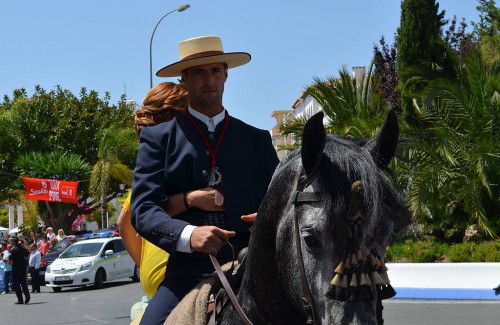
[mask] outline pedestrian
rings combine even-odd
[[[55,238],[58,240],[56,241],[60,241],[66,238],[68,236],[66,236],[64,231],[63,229],[59,229],[58,232],[58,233]]]
[[[183,41],[179,44],[180,60],[156,72],[159,77],[179,77],[188,90],[189,106],[187,110],[170,121],[142,129],[132,189],[132,223],[142,237],[170,253],[164,279],[145,311],[140,324],[162,324],[179,301],[204,278],[214,271],[207,253],[214,255],[223,263],[233,259],[232,251],[226,244],[229,240],[237,251],[247,246],[250,235],[248,224],[241,220],[241,216],[256,212],[265,193],[278,162],[277,156],[268,131],[255,128],[231,116],[222,103],[225,82],[228,76],[228,69],[243,65],[250,61],[250,54],[242,52],[224,53],[220,38],[215,36],[204,36]],[[208,211],[193,207],[191,192],[208,186],[215,189],[214,204],[224,207],[225,211]],[[172,218],[164,208],[170,196],[177,193],[184,193],[184,204],[187,211]]]
[[[32,242],[36,243],[37,245],[41,243],[42,242],[40,238],[36,233],[32,231],[31,233],[30,231],[30,237]]]
[[[53,242],[51,241],[54,240],[56,236],[54,232],[53,233],[53,228],[51,227],[47,227],[46,230],[46,236],[49,242]]]
[[[30,274],[31,280],[32,289],[31,293],[40,293],[40,280],[39,271],[41,260],[41,254],[38,249],[36,243],[32,243],[30,247],[30,253],[28,265],[28,269]]]
[[[12,245],[10,257],[9,258],[12,263],[12,280],[13,288],[16,294],[18,301],[14,304],[28,304],[30,300],[30,295],[27,283],[27,273],[29,253],[27,249],[20,243],[18,237],[11,237],[11,245]],[[23,299],[23,294],[24,292],[25,299]]]
[[[3,260],[3,252],[0,251],[0,294],[4,294],[5,292],[5,263]]]
[[[49,241],[47,237],[43,237],[45,238],[42,238],[42,241],[40,245],[39,250],[42,255],[46,255],[49,251],[50,245]]]
[[[49,245],[48,248],[49,252],[53,249],[54,245],[55,247],[57,243],[58,242],[56,238],[52,239],[49,243]]]
[[[3,262],[5,263],[4,268],[5,271],[4,276],[5,288],[3,292],[3,293],[7,294],[11,292],[12,292],[12,263],[10,260],[10,250],[11,246],[10,243],[8,244],[2,244]],[[11,237],[9,235],[9,242]]]

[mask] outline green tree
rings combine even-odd
[[[48,92],[36,85],[34,95],[29,97],[25,89],[15,89],[11,98],[5,95],[3,103],[0,103],[0,130],[5,131],[1,139],[0,154],[0,164],[3,172],[0,178],[0,197],[7,198],[12,189],[12,182],[15,175],[13,162],[21,155],[33,152],[46,153],[57,150],[61,150],[78,155],[88,164],[93,165],[98,161],[98,154],[101,132],[113,124],[123,128],[133,130],[134,107],[127,104],[123,95],[117,105],[110,105],[110,94],[106,93],[102,98],[96,91],[88,91],[83,87],[77,97],[69,91],[58,86],[53,90]],[[132,168],[136,162],[130,158],[134,155],[130,153],[125,161]]]
[[[22,135],[20,134],[19,129],[14,126],[14,122],[16,118],[12,112],[0,112],[0,191],[0,200],[12,200],[18,197],[13,190],[17,189],[13,186],[13,182],[17,179],[17,174],[14,173],[15,161],[18,157],[21,144]]]
[[[129,167],[122,163],[120,158],[125,156],[130,151],[123,148],[130,148],[130,143],[136,144],[134,152],[137,152],[137,138],[133,129],[123,129],[116,126],[112,126],[103,131],[99,145],[99,150],[98,155],[99,161],[93,167],[90,180],[90,193],[92,197],[99,198],[101,205],[102,228],[109,227],[106,222],[108,219],[108,204],[110,191],[116,193],[117,184],[122,183],[131,186],[132,180],[133,170]],[[115,191],[111,190],[114,184]],[[135,142],[130,140],[135,138]]]
[[[439,4],[434,0],[403,0],[401,4],[401,14],[400,25],[397,35],[397,42],[398,58],[397,65],[399,77],[399,90],[402,96],[402,107],[410,123],[419,124],[415,117],[413,103],[415,96],[422,88],[414,83],[410,86],[407,81],[412,77],[414,69],[420,69],[419,74],[425,74],[429,80],[442,76],[443,72],[449,71],[441,37],[441,29],[444,23],[444,11],[439,12]]]
[[[17,173],[28,177],[58,180],[68,180],[79,181],[79,194],[87,192],[88,188],[88,180],[91,170],[90,166],[77,155],[62,151],[53,151],[46,154],[43,154],[34,152],[21,155],[16,162],[16,169]],[[38,214],[44,223],[55,228],[71,229],[71,225],[74,220],[69,212],[75,208],[75,204],[64,203],[56,202],[42,201],[37,204]],[[19,184],[22,181],[18,180]]]
[[[472,23],[475,28],[474,32],[479,40],[479,44],[482,56],[486,66],[493,67],[500,61],[500,8],[497,7],[494,0],[478,0],[479,4],[477,8],[480,13],[480,21],[477,23]]]
[[[2,227],[6,228],[9,226],[9,222],[8,209],[4,208],[0,208],[0,227]]]
[[[410,209],[419,220],[425,224],[432,224],[435,234],[446,240],[462,240],[465,228],[469,225],[477,223],[484,232],[493,237],[500,232],[500,221],[497,214],[500,209],[500,124],[500,86],[496,67],[487,69],[478,54],[473,57],[455,60],[454,67],[457,78],[455,82],[445,78],[420,82],[426,86],[420,95],[422,105],[417,106],[416,115],[429,127],[416,130],[412,138],[416,140],[416,146],[407,152],[406,163],[400,163],[398,167],[401,181],[407,184]]]

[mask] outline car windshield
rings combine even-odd
[[[74,245],[71,246],[61,254],[59,258],[64,258],[85,257],[98,255],[103,245],[103,243],[82,243],[84,244]]]
[[[61,253],[62,252],[71,244],[69,240],[64,239],[60,241],[59,241],[54,247],[50,249],[50,253],[51,252]]]

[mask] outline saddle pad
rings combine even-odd
[[[210,316],[207,312],[207,306],[211,292],[218,292],[222,286],[215,271],[211,276],[200,283],[184,297],[178,305],[173,310],[164,324],[169,325],[202,325],[207,324]],[[225,264],[221,268],[225,273],[231,269],[232,263],[230,262]]]

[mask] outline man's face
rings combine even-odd
[[[222,100],[224,89],[224,84],[227,78],[227,67],[222,63],[212,63],[193,67],[185,70],[182,75],[182,79],[188,90],[189,101],[191,106],[196,109],[217,108],[222,108]]]

